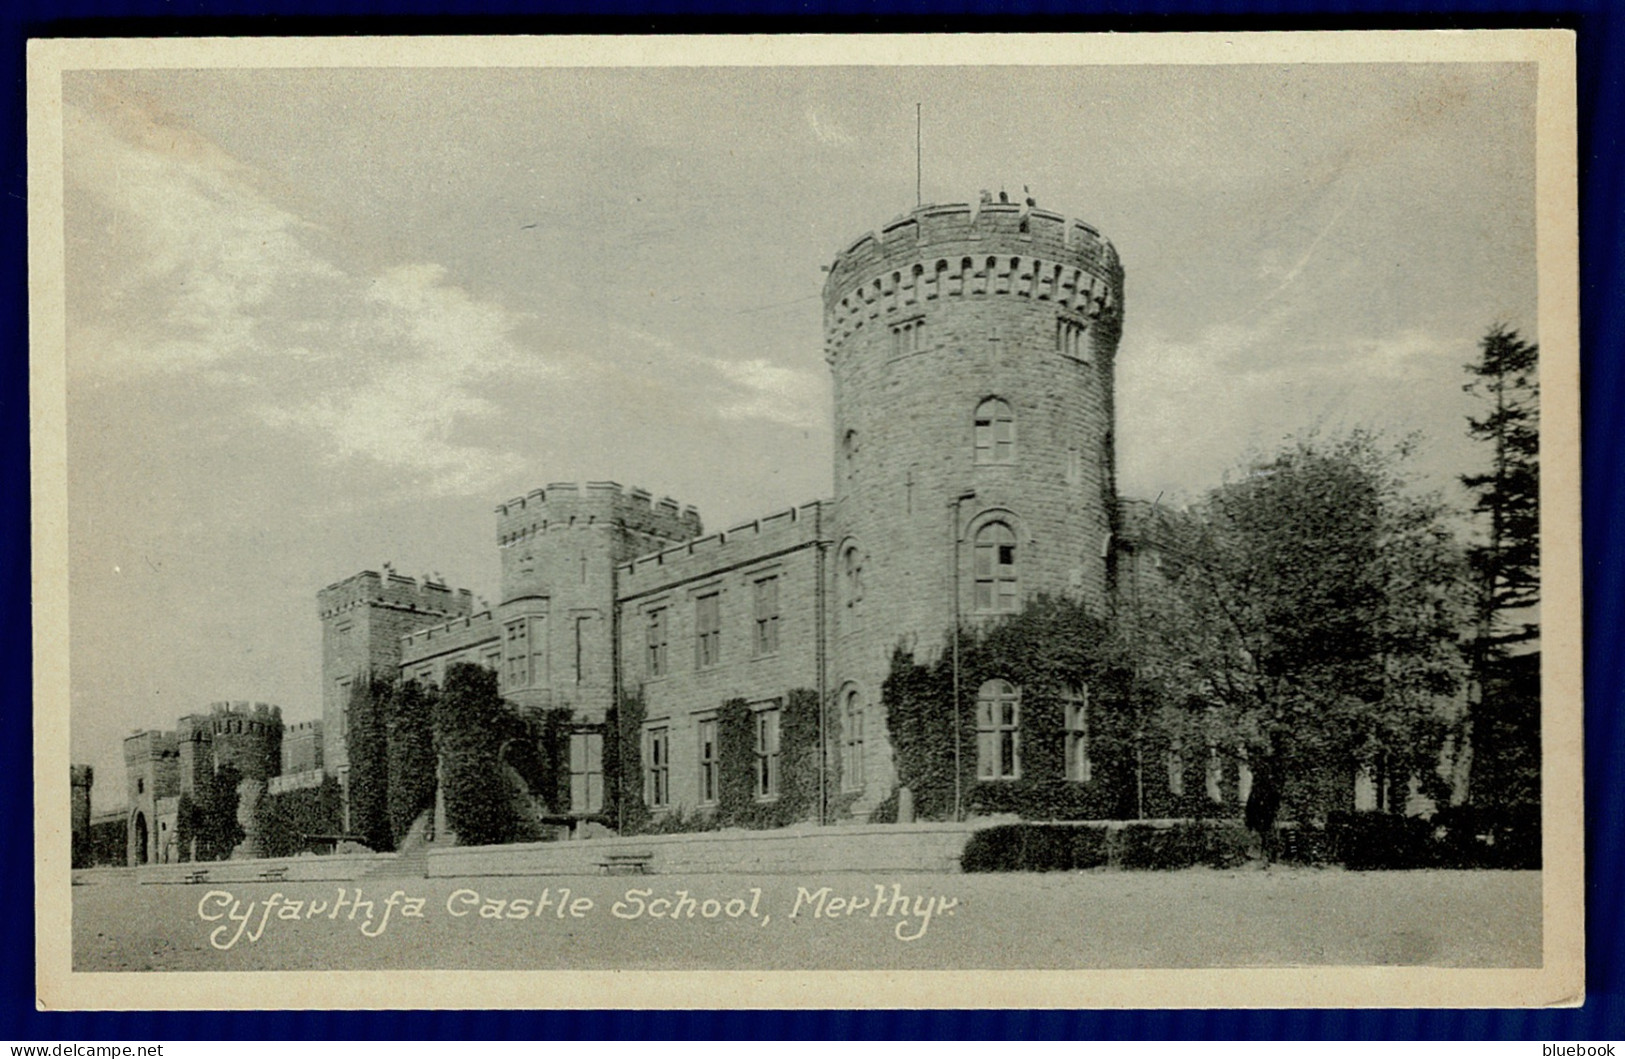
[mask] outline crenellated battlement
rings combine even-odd
[[[700,516],[692,505],[681,505],[669,496],[655,499],[649,491],[639,488],[624,488],[617,482],[600,481],[581,483],[570,482],[554,483],[496,506],[498,519],[497,536],[499,545],[506,546],[538,534],[560,529],[612,526],[673,541],[686,540],[703,532]]]
[[[208,712],[184,716],[178,720],[177,738],[182,742],[203,740],[222,735],[241,735],[268,737],[283,730],[280,706],[263,703],[242,701],[220,701],[211,703]]]
[[[451,589],[447,584],[426,578],[422,581],[395,573],[387,568],[384,574],[368,570],[329,585],[317,593],[320,616],[325,619],[359,606],[373,605],[453,618],[473,613],[473,597],[470,589]]]
[[[725,562],[729,556],[744,558],[748,552],[752,556],[781,547],[790,547],[817,539],[821,529],[820,515],[828,502],[815,501],[718,532],[693,538],[682,543],[638,558],[617,568],[622,581],[622,591],[637,591],[639,578],[666,576],[665,568],[699,557],[706,562]]]
[[[1005,296],[1051,302],[1087,321],[1116,315],[1120,311],[1123,271],[1114,248],[1092,225],[1045,210],[1011,203],[987,203],[976,209],[967,204],[925,205],[856,240],[836,256],[824,288],[826,340],[833,345],[870,320],[912,314],[931,301],[966,297]]]
[[[157,759],[178,756],[177,733],[173,731],[149,730],[137,730],[124,740],[124,754],[127,765],[150,759]]]
[[[494,614],[490,609],[479,613],[465,616],[433,626],[413,631],[402,636],[403,657],[409,657],[413,652],[405,652],[405,648],[417,648],[419,654],[425,646],[439,640],[454,638],[460,641],[467,639],[469,632],[476,635],[494,626]]]

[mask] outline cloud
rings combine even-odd
[[[1287,436],[1313,430],[1340,431],[1360,426],[1404,435],[1418,423],[1436,421],[1438,409],[1460,402],[1461,366],[1471,352],[1414,328],[1380,335],[1333,339],[1312,335],[1285,314],[1275,314],[1252,325],[1216,324],[1186,341],[1153,334],[1126,344],[1118,360],[1119,449],[1122,487],[1129,494],[1165,492],[1187,498],[1219,483],[1225,474],[1253,456],[1271,453]],[[1424,458],[1420,469],[1444,485],[1453,472]]]
[[[814,373],[781,367],[759,358],[741,362],[730,362],[712,358],[712,368],[741,392],[718,408],[718,415],[731,420],[758,419],[785,426],[808,429],[824,426],[826,416],[820,399],[823,392],[820,380]]]
[[[413,487],[438,492],[481,492],[513,468],[514,455],[465,439],[469,425],[500,416],[501,406],[480,391],[494,375],[545,375],[554,370],[521,347],[514,335],[536,317],[478,297],[449,280],[442,266],[422,262],[375,270],[347,265],[316,249],[326,232],[281,206],[259,186],[258,176],[190,131],[166,126],[160,118],[125,102],[105,112],[70,107],[66,176],[104,218],[101,237],[76,246],[78,268],[109,278],[102,290],[81,289],[69,302],[69,361],[79,376],[138,385],[142,377],[186,373],[205,383],[229,382],[252,394],[247,410],[268,425],[303,435],[330,460],[364,459],[418,475]]]
[[[808,107],[805,113],[808,123],[814,134],[821,143],[831,146],[850,146],[854,141],[853,136],[841,126],[827,119],[821,119],[813,107]]]

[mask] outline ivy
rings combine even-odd
[[[401,685],[392,696],[386,726],[387,789],[386,798],[389,826],[393,844],[398,846],[420,814],[433,808],[435,798],[437,766],[433,735],[433,716],[439,689],[413,681]]]
[[[182,795],[177,806],[176,841],[185,860],[195,849],[195,860],[206,861],[229,859],[234,848],[244,840],[245,832],[237,818],[241,775],[236,766],[228,762],[203,778],[194,796]]]
[[[881,692],[900,785],[911,789],[917,818],[943,820],[954,816],[956,745],[959,759],[958,779],[964,813],[1013,813],[1036,820],[1129,817],[1136,815],[1136,766],[1146,759],[1136,737],[1146,710],[1130,669],[1103,623],[1078,602],[1041,596],[1021,612],[983,630],[959,630],[960,702],[955,709],[952,641],[948,638],[936,662],[922,666],[900,647]],[[1006,679],[1020,690],[1018,778],[978,780],[976,700],[983,682]],[[1091,781],[1082,782],[1066,778],[1064,702],[1069,691],[1088,688]],[[896,819],[895,795],[876,809],[875,818]]]
[[[718,713],[719,796],[716,817],[717,827],[776,828],[810,819],[816,810],[818,787],[818,695],[807,688],[789,691],[780,708],[779,733],[778,791],[775,797],[757,798],[759,760],[757,752],[756,713],[744,699],[733,699],[723,704]]]
[[[505,744],[520,750],[519,760],[523,763],[523,751],[534,738],[534,728],[502,701],[495,673],[479,665],[463,663],[449,667],[434,712],[435,741],[440,753],[448,825],[462,845],[482,845],[536,840],[540,832],[521,776],[512,775],[521,769],[502,757]]]
[[[342,819],[341,790],[336,778],[328,776],[318,786],[268,794],[261,799],[257,808],[257,825],[264,843],[265,855],[269,857],[286,857],[296,855],[308,849],[310,836],[337,834],[341,829]]]
[[[618,777],[613,794],[616,800],[615,814],[621,831],[625,833],[638,833],[651,830],[651,814],[645,800],[642,779],[642,730],[647,710],[640,692],[624,693],[619,705],[607,720],[606,728],[613,738],[606,738],[605,774]]]
[[[389,776],[388,717],[399,690],[392,680],[374,676],[357,682],[352,691],[346,741],[349,766],[349,830],[371,849],[383,852],[394,850],[394,836],[391,828],[389,798]]]

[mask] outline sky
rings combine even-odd
[[[1126,271],[1125,320],[1117,367],[1119,485],[1126,495],[1189,501],[1291,435],[1365,427],[1423,438],[1412,467],[1422,485],[1462,499],[1455,475],[1484,466],[1488,453],[1465,435],[1464,366],[1495,322],[1536,339],[1534,67],[1504,64],[1227,66],[121,70],[68,72],[63,79],[72,760],[97,766],[97,809],[123,804],[122,738],[227,698],[278,703],[290,724],[320,715],[318,589],[366,568],[436,574],[495,602],[494,504],[554,481],[614,480],[694,504],[714,530],[832,493],[830,379],[822,357],[821,270],[847,244],[915,205],[915,107],[920,102],[923,201],[975,202],[981,190],[1029,188],[1041,207],[1089,221],[1115,243]]]

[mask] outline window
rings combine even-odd
[[[669,770],[670,728],[662,725],[649,728],[646,737],[646,780],[645,795],[649,806],[656,809],[666,807],[670,804]]]
[[[1086,686],[1076,690],[1069,689],[1062,694],[1065,728],[1066,779],[1087,783],[1092,780],[1092,765],[1089,742],[1089,707],[1088,690]]]
[[[1085,329],[1083,324],[1060,316],[1057,320],[1056,339],[1056,348],[1058,352],[1073,359],[1087,361],[1087,351],[1082,340]]]
[[[854,607],[863,597],[863,578],[862,561],[856,546],[847,548],[843,554],[841,563],[845,605],[849,608]]]
[[[714,716],[699,719],[698,726],[699,752],[699,805],[715,805],[718,798],[718,753],[717,722]]]
[[[924,346],[923,339],[924,318],[916,318],[892,326],[892,356],[897,357],[919,353]]]
[[[842,719],[842,784],[844,791],[860,790],[865,786],[863,751],[864,747],[864,714],[862,701],[858,691],[852,688],[845,697]]]
[[[597,731],[574,731],[570,737],[571,811],[575,813],[592,813],[603,809],[603,782],[602,765],[603,735]]]
[[[338,719],[338,739],[342,745],[348,734],[350,727],[352,700],[352,682],[350,678],[342,678],[336,681],[338,701],[340,707]]]
[[[776,653],[778,649],[779,598],[777,576],[770,576],[754,582],[754,604],[755,626],[754,651],[758,656]]]
[[[1016,538],[1009,526],[1001,522],[989,522],[976,532],[974,553],[975,609],[982,612],[1009,613],[1016,611],[1019,605],[1019,592],[1016,567]]]
[[[979,405],[975,414],[975,462],[979,464],[999,464],[1013,462],[1015,457],[1015,436],[1013,414],[1008,403],[1000,398],[988,398]]]
[[[1019,779],[1019,693],[1012,683],[1002,680],[992,680],[983,684],[978,693],[977,710],[978,760],[978,779]]]
[[[531,659],[530,679],[532,686],[547,687],[549,680],[546,653],[548,642],[544,617],[533,617],[529,619],[528,636]]]
[[[697,667],[704,668],[714,666],[720,661],[720,638],[721,628],[720,605],[720,593],[714,592],[696,598],[696,633]]]
[[[755,791],[757,799],[770,799],[778,796],[780,782],[780,709],[775,703],[755,711]]]
[[[529,665],[528,622],[522,619],[508,623],[505,627],[505,650],[506,666],[504,683],[507,688],[519,688],[528,687],[530,683]]]
[[[667,670],[668,625],[666,607],[652,609],[647,612],[647,645],[646,662],[647,672],[650,677],[666,676]]]
[[[584,646],[586,639],[586,625],[591,619],[585,616],[578,616],[573,620],[574,640],[574,679],[577,684],[582,683],[585,678],[585,663]]]

